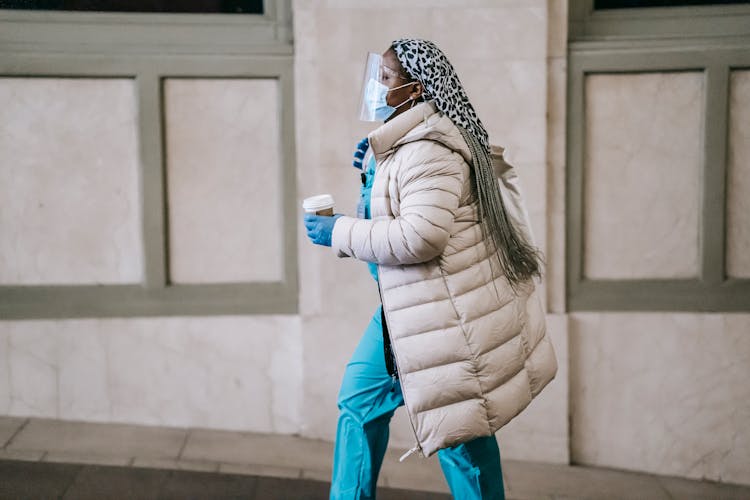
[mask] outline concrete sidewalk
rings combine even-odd
[[[60,475],[72,485],[88,477],[92,484],[115,484],[100,478],[116,477],[120,483],[151,481],[162,491],[171,484],[180,491],[190,487],[183,484],[216,484],[218,489],[208,496],[224,497],[221,488],[227,485],[253,481],[244,491],[256,491],[265,480],[278,479],[274,488],[279,491],[297,491],[301,498],[325,498],[330,477],[331,443],[290,436],[193,429],[182,429],[0,417],[0,482],[15,467],[37,477]],[[502,460],[507,497],[514,499],[577,498],[697,499],[701,498],[750,499],[750,487],[587,467],[542,464]],[[379,481],[382,498],[445,498],[448,491],[436,457],[425,459],[413,457],[400,464],[397,459],[404,450],[388,450]],[[86,464],[112,467],[69,467],[55,464]],[[210,474],[189,474],[185,471]],[[431,492],[427,496],[417,492]],[[18,461],[40,463],[35,465]]]
[[[329,483],[320,481],[232,474],[125,467],[0,460],[0,499],[38,499],[57,498],[65,500],[146,499],[174,500],[197,499],[239,499],[282,500],[299,499],[324,500],[328,499]],[[379,500],[450,500],[450,495],[388,488],[378,488],[377,496]]]

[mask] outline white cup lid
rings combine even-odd
[[[304,210],[312,212],[317,211],[328,208],[332,208],[335,204],[332,195],[328,194],[323,194],[310,197],[303,200],[303,206]]]

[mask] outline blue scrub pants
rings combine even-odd
[[[383,337],[380,308],[378,308],[346,368],[338,400],[339,415],[334,453],[332,484],[330,494],[331,499],[362,500],[375,498],[377,479],[389,439],[389,423],[396,409],[404,404],[400,383],[388,374],[383,356]],[[463,500],[484,499],[505,499],[498,444],[494,436],[475,439],[455,447],[438,450],[438,456],[441,467],[454,498]]]

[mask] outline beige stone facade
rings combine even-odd
[[[365,53],[384,51],[392,39],[406,35],[433,39],[451,59],[494,144],[504,146],[522,181],[536,240],[545,254],[548,329],[559,358],[559,375],[526,411],[498,433],[503,458],[558,463],[580,463],[695,478],[750,484],[750,323],[749,313],[647,312],[569,312],[566,303],[566,161],[567,1],[559,0],[386,1],[297,0],[291,5],[294,24],[294,112],[297,199],[324,192],[334,194],[337,211],[353,214],[359,194],[359,173],[349,166],[355,143],[370,130],[355,114]],[[0,415],[280,433],[333,440],[337,415],[336,398],[343,369],[378,303],[377,289],[364,265],[308,243],[298,212],[299,305],[297,314],[0,320]],[[0,286],[141,283],[144,263],[138,181],[137,109],[132,79],[12,78],[0,77]],[[599,279],[686,278],[698,276],[701,256],[699,248],[704,80],[699,72],[593,75],[586,82],[587,141],[584,214],[585,276]],[[273,79],[178,79],[165,81],[164,125],[170,274],[175,283],[273,282],[281,276],[281,143],[277,118],[282,94]],[[731,74],[731,117],[728,128],[727,269],[731,277],[749,277],[748,240],[750,78],[745,70]],[[392,445],[410,447],[414,438],[402,411],[392,423]]]

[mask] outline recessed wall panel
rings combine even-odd
[[[738,483],[748,483],[750,452],[750,385],[744,382],[750,377],[748,357],[750,350],[750,314],[657,313],[577,313],[570,316],[570,374],[571,460],[576,463],[623,469],[650,471],[650,473]]]
[[[167,149],[167,168],[170,278],[172,283],[204,283],[278,281],[283,278],[283,233],[280,139],[279,91],[276,79],[167,79],[164,83]]]
[[[133,283],[141,281],[143,273],[137,132],[137,109],[133,81],[129,79],[35,78],[0,77],[0,253],[0,285],[110,284]]]
[[[726,226],[727,244],[726,267],[728,276],[738,278],[750,278],[750,70],[732,71],[731,77],[730,94],[729,147],[727,181],[727,213]]]
[[[699,232],[700,172],[702,152],[702,114],[704,83],[702,72],[676,73],[604,74],[589,75],[585,82],[585,112],[583,262],[584,277],[592,279],[621,279],[684,278],[697,277],[699,270]]]

